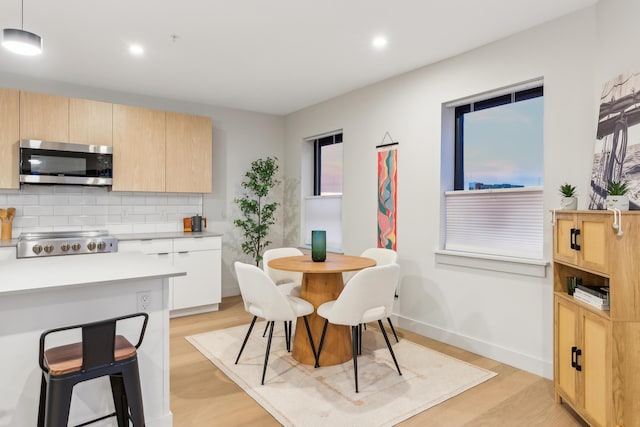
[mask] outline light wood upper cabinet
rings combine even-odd
[[[182,192],[205,193],[212,191],[212,123],[211,118],[62,96],[6,89],[0,89],[0,126],[0,167],[0,188],[19,188],[18,171],[18,139],[32,139],[74,143],[113,146],[114,176],[112,190],[119,191]]]
[[[20,91],[20,137],[24,139],[35,139],[61,142],[65,142],[69,141],[69,98],[61,96]]]
[[[144,191],[161,192],[165,191],[165,112],[143,108],[114,104],[113,109],[113,191]]]
[[[70,98],[69,103],[69,142],[74,143],[111,146],[113,137],[113,104],[109,103],[76,98]]]
[[[18,153],[19,129],[19,91],[10,89],[0,89],[0,188],[7,189],[15,189],[19,188]]]
[[[185,192],[204,193],[212,191],[212,123],[211,118],[177,113],[166,112],[166,192]]]

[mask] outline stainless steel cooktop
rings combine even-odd
[[[106,230],[96,230],[94,231],[50,232],[40,232],[24,233],[20,234],[17,244],[17,258],[22,258],[52,256],[83,254],[113,252],[117,252],[117,239],[109,235]]]

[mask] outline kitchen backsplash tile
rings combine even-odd
[[[105,229],[114,234],[180,231],[183,226],[182,217],[203,213],[202,195],[193,193],[183,194],[111,192],[107,188],[57,185],[23,185],[20,190],[0,190],[0,207],[16,207],[16,216],[13,223],[13,234],[16,238],[22,231],[59,231]]]
[[[48,207],[53,209],[53,215],[82,215],[82,207],[78,206],[62,205],[57,205]],[[38,214],[41,216],[44,214]]]

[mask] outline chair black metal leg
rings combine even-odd
[[[315,366],[313,367],[319,367],[318,360],[318,355],[316,352],[310,328],[308,321],[307,316],[303,316],[303,318],[307,332],[310,344],[314,356],[315,362]]]
[[[315,368],[319,367],[319,361],[321,352],[324,342],[324,340],[328,324],[328,320],[325,319],[325,323],[324,324],[320,342],[317,353],[316,363]]]
[[[388,348],[396,367],[399,374],[401,376],[402,374],[393,351],[389,340],[386,332],[384,328],[381,320],[378,320],[379,325],[382,332]]]
[[[235,364],[238,364],[239,359],[244,349],[248,339],[256,321],[257,317],[258,316],[254,316],[252,321],[250,325],[238,355],[236,359]]]
[[[262,337],[264,338],[266,335],[266,333],[268,329],[270,323],[271,322],[267,321],[265,327],[265,329],[264,329]]]
[[[355,392],[358,393],[358,381],[357,360],[358,352],[359,330],[359,326],[352,326],[352,346],[353,360],[354,370],[355,388]]]
[[[264,381],[266,372],[270,350],[270,348],[272,340],[274,325],[275,322],[272,321],[270,325],[269,334],[267,345],[264,362],[262,377],[261,384],[264,385]]]
[[[393,325],[390,317],[387,317],[387,320],[390,327],[393,333],[396,340],[396,342],[400,342],[399,341],[397,334]]]
[[[284,321],[285,341],[287,353],[291,351],[291,332],[290,328],[289,323],[288,321]]]
[[[358,355],[361,355],[362,353],[362,332],[363,324],[359,324],[358,327]],[[366,325],[365,326],[366,328]]]

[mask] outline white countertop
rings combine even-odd
[[[27,292],[64,287],[117,283],[131,280],[163,278],[187,275],[184,271],[161,262],[154,258],[140,253],[117,253],[111,253],[17,259],[17,260],[0,261],[0,296],[10,294]]]
[[[206,231],[198,232],[190,232],[177,231],[173,232],[162,232],[140,233],[118,234],[113,234],[119,241],[136,240],[159,239],[191,238],[216,237],[221,237],[222,234],[215,232]]]

